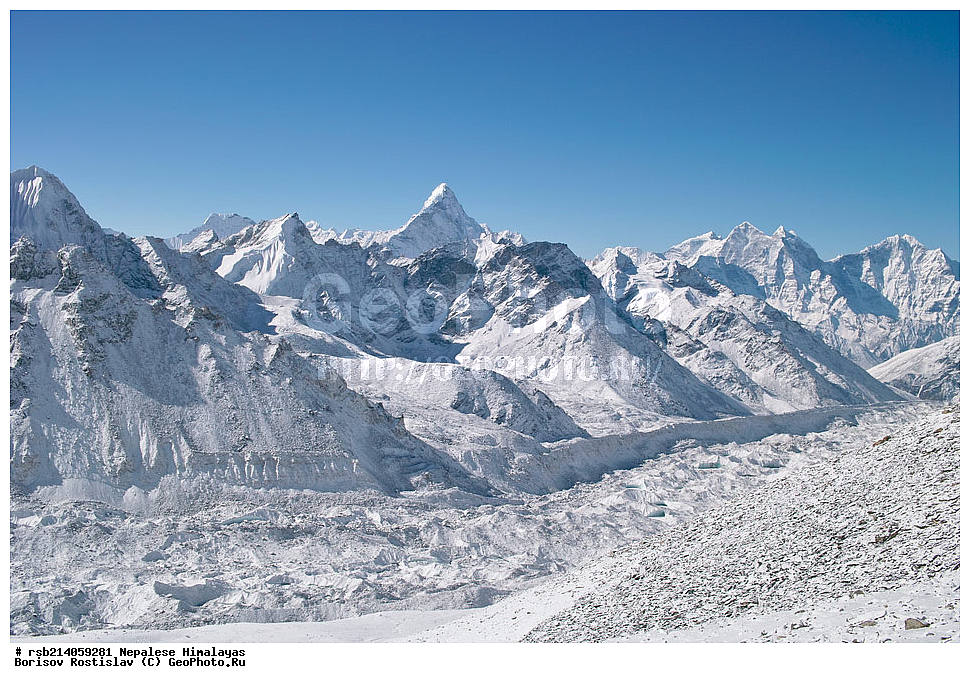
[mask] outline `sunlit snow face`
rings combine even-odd
[[[669,321],[671,314],[672,302],[667,291],[660,288],[642,288],[637,295],[638,304],[653,318],[663,321]]]

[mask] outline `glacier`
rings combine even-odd
[[[907,236],[893,236],[860,252],[823,262],[808,243],[784,227],[769,235],[744,222],[721,239],[713,231],[657,253],[620,245],[584,262],[564,244],[537,241],[472,220],[447,184],[436,186],[418,212],[397,229],[337,232],[294,212],[257,221],[229,212],[169,239],[104,230],[56,176],[36,166],[11,172],[11,634],[21,637],[158,632],[223,624],[366,619],[360,624],[399,624],[393,614],[410,614],[428,629],[408,632],[415,639],[455,639],[467,614],[492,615],[505,639],[603,639],[630,635],[607,625],[592,635],[566,626],[582,606],[555,597],[533,633],[509,623],[507,607],[594,571],[590,560],[647,538],[666,539],[734,501],[754,500],[788,476],[830,481],[835,454],[853,453],[897,424],[922,435],[930,424],[952,431],[944,403],[958,394],[959,263]],[[823,612],[831,591],[810,595]],[[622,599],[644,614],[637,596]]]

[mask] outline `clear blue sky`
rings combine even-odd
[[[36,163],[60,176],[101,224],[138,234],[170,235],[195,226],[211,211],[234,211],[259,219],[294,210],[327,226],[372,228],[400,226],[439,181],[450,182],[469,214],[492,227],[520,230],[531,240],[565,241],[584,257],[617,243],[657,250],[710,228],[722,233],[745,219],[769,231],[783,223],[814,244],[824,258],[859,249],[892,233],[907,232],[958,257],[959,166],[958,13],[238,13],[12,13],[12,134],[11,169]]]

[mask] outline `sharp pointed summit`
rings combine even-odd
[[[441,227],[471,230],[476,238],[482,231],[482,226],[468,215],[464,210],[453,190],[445,183],[440,183],[432,192],[423,204],[421,211],[411,217],[404,227],[405,230],[413,225],[422,223],[422,219],[429,218]]]
[[[402,228],[395,232],[387,241],[388,247],[400,255],[411,259],[431,249],[453,243],[475,240],[481,236],[485,229],[465,212],[453,190],[445,183],[440,183],[431,193],[418,213],[413,215]]]
[[[450,203],[459,204],[456,195],[445,181],[436,186],[423,205],[423,209],[427,209],[435,204]]]

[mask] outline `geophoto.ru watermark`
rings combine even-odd
[[[598,297],[585,290],[540,288],[537,282],[526,283],[495,278],[488,282],[488,288],[465,285],[450,289],[437,283],[410,290],[388,286],[371,286],[358,293],[340,273],[322,273],[311,279],[304,289],[295,317],[311,328],[329,334],[351,338],[362,336],[377,347],[382,342],[413,344],[443,342],[452,355],[432,352],[410,354],[408,358],[396,357],[330,358],[325,367],[334,366],[342,376],[356,382],[389,381],[411,385],[453,379],[456,372],[483,371],[498,373],[514,380],[533,380],[544,384],[599,381],[644,384],[654,382],[663,362],[659,353],[652,359],[633,353],[615,353],[606,359],[587,352],[558,354],[518,350],[512,353],[479,355],[466,351],[460,341],[451,343],[489,324],[494,335],[507,339],[556,331],[578,343],[598,334],[621,338],[634,330],[635,322],[621,314],[605,294]]]

